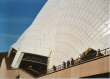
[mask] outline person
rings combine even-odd
[[[56,70],[56,66],[54,64],[53,67],[54,73]]]
[[[75,59],[71,58],[71,66],[75,65],[74,64],[74,60]]]
[[[84,62],[86,58],[86,56],[85,52],[83,53],[81,58],[82,62]]]
[[[82,63],[83,61],[82,54],[79,54],[79,55],[80,62],[78,63]]]
[[[67,63],[63,62],[63,68],[66,68],[66,64]]]
[[[96,56],[103,56],[103,54],[102,54],[100,49],[98,49]]]
[[[16,79],[20,79],[20,73],[16,78]]]
[[[67,63],[67,67],[70,67],[70,61],[68,59]]]
[[[100,53],[101,53],[101,50],[99,48],[97,52]]]

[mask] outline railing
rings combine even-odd
[[[40,76],[39,77],[53,73],[59,71],[72,67],[82,64],[88,62],[98,59],[105,57],[110,55],[110,48],[108,48],[101,50],[101,52],[102,56],[95,56],[94,58],[87,60],[81,61],[82,58],[78,58],[74,60],[74,65],[70,65],[68,68],[66,65],[65,69],[63,64],[62,64],[58,66],[56,66],[56,70],[52,69],[54,68],[48,69],[46,74],[43,74]],[[89,54],[89,56],[93,55],[94,54]],[[83,56],[83,58],[84,58],[84,57]]]
[[[45,65],[48,65],[45,63],[33,60],[26,59],[22,59],[22,61],[28,61],[38,63]]]

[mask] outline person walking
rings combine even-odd
[[[71,66],[75,65],[74,64],[74,60],[75,59],[71,58]]]
[[[70,60],[68,60],[67,63],[67,67],[70,67]]]
[[[56,66],[54,64],[53,67],[54,73],[56,70]]]
[[[66,63],[64,61],[63,63],[63,67],[65,70],[66,66]]]

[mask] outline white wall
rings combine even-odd
[[[75,58],[81,53],[86,50],[90,46],[96,49],[100,47],[101,48],[105,48],[105,46],[110,46],[100,43],[94,43],[99,40],[100,42],[103,38],[102,37],[104,33],[103,34],[103,30],[107,25],[104,23],[108,20],[109,16],[109,0],[48,0],[47,2],[39,14],[36,18],[33,23],[26,31],[20,39],[18,41],[20,42],[15,43],[12,47],[16,48],[23,52],[34,53],[44,55],[48,57],[49,56],[51,51],[52,51],[52,53],[50,57],[49,68],[53,66],[51,65],[58,65],[62,63],[64,61],[66,61],[72,57]],[[40,51],[36,51],[40,49],[42,50],[46,50],[48,51],[38,52]],[[108,36],[106,40],[106,37],[105,39],[106,42],[103,43],[108,43]]]

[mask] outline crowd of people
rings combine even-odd
[[[64,68],[62,69],[68,68],[75,65],[75,61],[72,57],[71,60],[65,61],[67,62],[63,61],[62,65],[64,65],[62,67]],[[84,59],[83,59],[85,55],[85,53],[81,54],[80,54],[78,58],[79,60],[80,58],[80,63],[83,62]],[[103,56],[103,54],[102,54],[100,49],[98,49],[95,55],[96,57],[101,56]],[[55,65],[53,65],[53,71],[55,72],[57,69]],[[83,56],[82,57],[82,55],[83,55]]]
[[[68,68],[74,65],[74,61],[75,61],[72,57],[70,61],[69,59],[66,63],[64,60],[62,64],[64,69],[67,68]],[[56,71],[56,67],[57,66],[53,65],[53,70]]]

